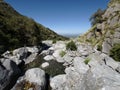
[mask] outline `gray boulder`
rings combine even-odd
[[[66,75],[62,74],[64,75],[58,75],[54,77],[50,80],[50,85],[52,89],[53,90],[69,90],[65,88],[66,81],[66,77],[65,79]]]
[[[1,63],[0,66],[0,90],[10,90],[11,87],[12,89],[12,87],[15,83],[17,79],[20,75],[21,71],[20,70],[15,63],[11,60],[6,60],[3,62],[3,66]]]
[[[22,90],[26,88],[32,90],[30,89],[37,90],[45,90],[46,81],[45,76],[45,72],[39,68],[35,68],[27,70],[24,76],[19,78],[17,82],[13,88],[10,90]],[[28,84],[30,86],[28,87],[27,85],[27,87],[24,85]]]

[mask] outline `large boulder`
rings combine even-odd
[[[52,89],[53,90],[69,90],[65,88],[66,82],[65,84],[66,80],[66,77],[65,79],[66,75],[62,74],[64,75],[58,75],[54,77],[50,80],[50,85]]]
[[[45,72],[39,68],[34,68],[27,70],[24,76],[19,78],[16,84],[12,89],[13,90],[21,90],[26,89],[26,90],[30,89],[35,90],[33,89],[38,90],[44,90],[47,88],[45,87],[46,85]]]
[[[15,63],[11,60],[7,60],[9,59],[5,60],[4,61],[1,65],[0,63],[0,90],[10,90],[11,87],[12,89],[12,87],[15,83],[17,79],[20,75],[21,71],[20,70]]]

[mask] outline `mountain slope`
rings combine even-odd
[[[95,47],[99,50],[107,54],[110,54],[110,50],[114,47],[115,44],[119,44],[120,42],[120,1],[118,0],[111,0],[108,5],[108,7],[102,15],[101,22],[97,23],[93,26],[91,28],[88,32],[81,36],[80,36],[79,40],[82,42],[89,43],[93,45],[93,47]]]
[[[0,0],[0,52],[4,52],[5,50],[17,48],[25,45],[37,45],[41,43],[41,40],[52,39],[57,39],[62,40],[67,39],[57,34],[48,28],[47,28],[42,25],[37,23],[32,19],[27,17],[20,14],[15,10],[8,4],[2,0]]]

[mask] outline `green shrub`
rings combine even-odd
[[[90,58],[86,58],[84,62],[86,65],[90,62]]]
[[[120,42],[119,44],[115,44],[110,51],[110,56],[115,60],[120,62]]]
[[[54,44],[58,41],[54,39],[52,42]]]
[[[62,57],[67,53],[65,51],[61,51],[60,54],[61,58]]]
[[[102,45],[97,45],[97,49],[98,51],[102,51]]]
[[[68,50],[76,51],[77,49],[77,47],[73,41],[69,41],[71,42],[67,43],[66,48]]]

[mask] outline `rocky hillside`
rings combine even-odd
[[[79,41],[82,42],[88,43],[93,45],[93,47],[95,47],[99,50],[107,54],[110,54],[110,51],[115,44],[119,44],[120,42],[120,0],[111,0],[108,5],[108,7],[102,15],[100,15],[99,19],[98,21],[100,22],[96,22],[93,26],[88,32],[81,36],[80,35]],[[100,14],[98,11],[97,13],[99,13],[98,15]],[[97,17],[97,15],[95,16]]]
[[[17,48],[21,46],[27,45],[31,46],[29,45],[37,45],[41,43],[41,40],[54,39],[58,40],[62,40],[67,39],[57,34],[48,28],[47,28],[42,25],[37,23],[32,19],[22,15],[15,10],[8,4],[5,2],[3,1],[5,0],[0,0],[0,53],[5,51],[6,50],[11,50]]]

